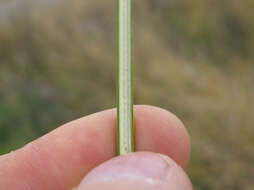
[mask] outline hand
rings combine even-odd
[[[130,155],[116,157],[116,110],[109,110],[94,114],[72,122],[60,127],[48,134],[16,151],[6,155],[0,156],[0,189],[13,190],[68,190],[76,186],[80,183],[78,190],[167,190],[191,190],[192,186],[187,176],[182,169],[186,167],[189,159],[190,146],[188,135],[182,123],[172,114],[162,109],[149,106],[135,106],[135,136],[136,142],[135,147],[137,151],[146,151],[129,154]]]

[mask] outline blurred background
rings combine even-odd
[[[186,125],[192,140],[192,157],[188,172],[194,184],[194,190],[210,190],[214,189],[233,190],[254,190],[254,169],[252,165],[254,158],[254,50],[254,0],[139,0],[134,2],[134,62],[135,104],[150,104],[162,107],[176,114]],[[115,90],[116,14],[116,0],[109,0],[105,1],[97,0],[86,1],[80,0],[71,1],[67,0],[0,0],[0,155],[20,147],[64,123],[91,113],[115,106]]]

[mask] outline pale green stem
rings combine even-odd
[[[134,151],[133,120],[133,108],[132,71],[132,0],[118,0],[118,43],[118,87],[117,91],[118,99],[118,105],[117,109],[118,117],[118,137],[117,141],[118,147],[118,154],[122,155],[123,154],[129,153]]]

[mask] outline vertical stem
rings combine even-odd
[[[118,0],[118,10],[117,12],[118,16],[117,36],[118,61],[117,59],[118,65],[118,84],[117,95],[118,99],[117,104],[118,104],[117,108],[118,120],[117,124],[118,128],[117,136],[118,154],[120,155],[135,151],[134,150],[133,121],[133,106],[132,73],[132,0]]]

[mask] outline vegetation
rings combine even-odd
[[[254,158],[253,143],[254,145],[254,90],[253,86],[254,80],[253,70],[254,34],[253,12],[254,0],[248,0],[241,1],[235,0],[169,0],[140,0],[134,2],[135,24],[134,47],[134,68],[135,104],[153,104],[170,110],[183,120],[190,134],[192,141],[192,160],[188,170],[196,190],[228,189],[233,190],[252,190],[254,186],[254,174],[253,169],[250,165]],[[116,7],[115,0],[103,1],[95,0],[91,1],[37,0],[0,0],[0,153],[5,153],[17,148],[68,121],[115,105],[115,81]]]

